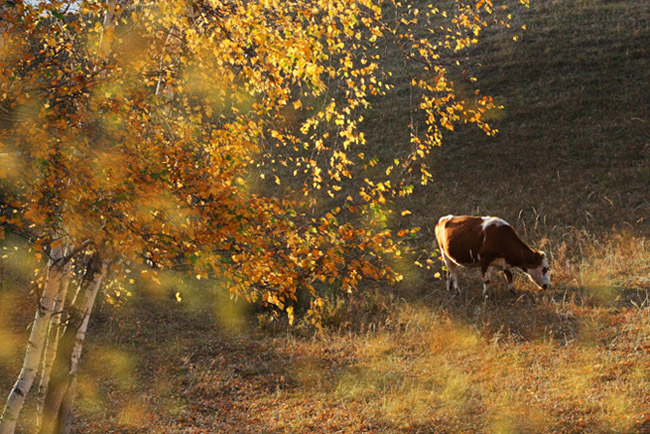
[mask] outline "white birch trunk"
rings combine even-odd
[[[36,313],[24,359],[23,365],[17,380],[9,395],[0,420],[0,434],[14,434],[18,418],[26,397],[32,386],[40,364],[47,335],[48,328],[53,311],[53,307],[57,292],[59,291],[64,265],[63,261],[65,249],[62,245],[51,249],[47,273],[43,290]]]
[[[100,36],[100,58],[105,61],[107,60],[112,50],[112,45],[114,34],[113,34],[115,26],[124,11],[128,6],[131,0],[108,0],[105,2],[106,6],[106,13],[102,25],[102,33]]]
[[[79,363],[91,313],[104,277],[107,272],[107,262],[102,263],[101,275],[97,275],[91,285],[91,292],[84,299],[82,307],[84,311],[84,319],[75,336],[75,344],[70,358],[71,362],[69,384],[60,406],[59,411],[59,426],[61,429],[57,432],[69,433],[71,429],[73,404],[76,397],[77,385],[77,376]]]
[[[53,309],[53,314],[50,320],[46,345],[44,350],[44,354],[42,358],[40,378],[37,401],[37,417],[36,426],[40,428],[43,405],[49,383],[50,374],[56,354],[56,350],[61,332],[61,322],[69,285],[73,260],[69,260],[65,264],[61,281],[61,286],[55,298]]]
[[[69,430],[70,415],[76,389],[76,373],[91,310],[107,268],[107,263],[102,261],[99,271],[94,267],[89,267],[86,274],[90,272],[92,276],[85,275],[71,305],[65,330],[55,339],[53,348],[51,365],[43,371],[48,377],[44,385],[43,398],[40,402],[39,415],[39,432],[61,432],[61,422],[60,411],[63,406],[66,413],[64,423],[64,428]],[[103,29],[100,38],[100,48],[99,55],[102,60],[106,61],[111,53],[115,25],[129,1],[119,0],[105,0],[106,12],[102,24]],[[69,367],[68,373],[73,375],[72,386],[63,387],[61,382],[65,375],[61,370]],[[69,340],[73,326],[75,330],[74,346],[71,352],[67,347],[65,340]],[[68,358],[69,364],[63,363],[59,360]],[[76,316],[82,318],[81,324],[75,320]],[[78,301],[81,294],[83,301]],[[96,253],[91,261],[97,258]],[[89,284],[88,277],[92,279]]]
[[[69,432],[72,406],[76,392],[76,381],[79,362],[87,330],[90,315],[100,287],[108,268],[108,263],[95,256],[91,261],[75,298],[71,306],[65,331],[61,337],[47,394],[44,403],[40,433],[56,433]]]
[[[178,63],[177,57],[179,56],[179,51],[182,44],[182,41],[176,28],[171,28],[168,33],[164,43],[159,64],[158,79],[155,92],[155,96],[163,96],[169,102],[173,101],[174,94],[173,87],[168,83],[165,71],[170,68],[176,63]],[[173,53],[172,60],[165,61],[166,55],[169,52]]]

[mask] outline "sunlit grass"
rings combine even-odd
[[[118,424],[127,427],[142,428],[146,428],[146,423],[151,417],[145,404],[141,403],[137,400],[128,400],[119,411],[117,419]]]
[[[564,240],[552,246],[553,262],[553,276],[564,285],[576,287],[586,299],[599,304],[610,304],[621,298],[627,290],[637,294],[635,303],[646,300],[650,273],[650,244],[647,238],[626,230],[617,229],[608,234],[596,236],[585,231],[567,233]]]
[[[283,336],[273,331],[250,334],[252,317],[249,306],[231,298],[218,281],[189,279],[172,273],[158,273],[157,282],[137,278],[133,296],[126,299],[122,307],[109,306],[111,323],[102,327],[99,345],[87,347],[79,380],[79,410],[84,420],[103,420],[101,427],[116,426],[126,430],[168,426],[170,421],[187,419],[199,407],[217,405],[227,416],[230,429],[241,425],[243,415],[252,410],[259,416],[255,426],[293,433],[322,432],[323,425],[334,431],[348,428],[398,432],[432,431],[510,433],[560,431],[569,425],[596,432],[634,432],[650,414],[642,404],[650,391],[650,364],[644,355],[650,341],[650,322],[644,277],[647,272],[648,244],[644,237],[615,230],[604,236],[582,232],[572,238],[547,235],[553,261],[555,289],[547,293],[523,286],[518,297],[498,293],[489,300],[473,297],[472,292],[480,293],[480,282],[468,275],[464,297],[451,298],[438,278],[431,281],[433,296],[411,286],[421,285],[421,272],[405,278],[406,289],[370,288],[358,296],[333,297],[330,311],[323,317],[331,322],[317,336],[305,337],[305,324]],[[0,347],[0,364],[16,364],[25,345],[4,302],[0,308],[0,333],[5,344]],[[611,296],[602,297],[594,287],[605,282],[614,289]],[[202,423],[218,423],[212,413],[200,415]],[[2,295],[15,297],[21,292],[15,287]],[[299,411],[309,402],[309,414]]]
[[[252,316],[242,312],[243,326],[234,333],[218,319],[221,314],[214,304],[201,305],[213,296],[209,288],[175,286],[179,283],[170,278],[165,294],[173,287],[183,292],[183,301],[148,291],[115,310],[115,322],[99,336],[100,343],[87,348],[79,381],[79,407],[84,420],[102,420],[102,427],[113,426],[122,429],[164,429],[177,421],[235,428],[251,422],[261,432],[265,430],[294,433],[352,431],[357,432],[459,432],[530,433],[561,430],[569,425],[600,432],[631,432],[649,415],[641,400],[650,390],[649,364],[642,354],[650,335],[650,319],[646,308],[613,309],[589,303],[585,305],[580,297],[544,301],[545,293],[533,293],[530,301],[509,302],[506,298],[493,302],[456,300],[446,307],[431,299],[423,303],[379,292],[372,295],[375,303],[391,305],[391,311],[382,310],[374,327],[352,326],[326,328],[318,336],[304,337],[287,329],[286,334],[252,332],[245,319]],[[525,311],[519,318],[534,328],[551,327],[538,338],[525,339],[509,321],[513,308]],[[561,325],[574,315],[573,329],[565,338],[556,335],[554,321]],[[254,423],[246,415],[255,414]]]

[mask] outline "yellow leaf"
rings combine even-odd
[[[407,210],[403,210],[405,211],[402,211],[401,215],[404,216],[412,214],[411,211]]]
[[[181,302],[182,300],[182,298],[180,292],[176,292],[175,295],[175,299],[176,297],[177,302]]]
[[[286,309],[289,321],[289,324],[292,325],[294,321],[294,316],[293,312],[294,310],[293,306],[288,306]]]

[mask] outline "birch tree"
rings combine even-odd
[[[10,393],[2,414],[0,426],[0,433],[5,434],[14,432],[20,411],[34,381],[41,361],[41,357],[46,341],[48,329],[53,312],[54,302],[60,290],[66,261],[65,256],[65,249],[62,245],[52,249],[48,263],[44,289],[39,301],[22,368],[17,380]]]
[[[72,404],[76,393],[76,386],[78,366],[91,312],[102,282],[107,272],[108,263],[100,258],[98,252],[93,252],[82,278],[74,300],[68,310],[65,328],[59,341],[51,377],[48,383],[47,393],[44,402],[42,416],[42,422],[39,433],[48,433],[69,432],[70,430]]]
[[[59,291],[56,294],[53,306],[53,314],[50,319],[44,352],[41,358],[40,375],[37,403],[37,417],[39,417],[36,425],[40,426],[40,415],[43,410],[43,404],[49,383],[50,375],[56,354],[57,345],[61,334],[60,326],[62,322],[61,317],[64,311],[65,304],[69,285],[71,278],[73,260],[72,258],[65,263],[63,268]]]

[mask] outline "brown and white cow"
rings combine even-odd
[[[490,266],[501,267],[507,279],[509,289],[514,292],[512,268],[519,268],[526,272],[532,281],[545,290],[551,286],[548,261],[545,253],[529,248],[517,235],[512,227],[502,219],[494,217],[458,216],[449,215],[440,218],[435,228],[435,233],[441,253],[447,269],[447,290],[455,289],[456,294],[460,293],[456,269],[460,266],[480,266],[483,278],[483,296],[487,294],[489,279],[488,270]]]

